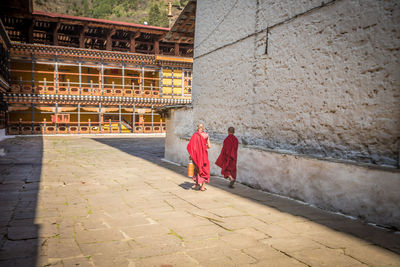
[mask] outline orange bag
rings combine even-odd
[[[191,159],[190,158],[188,165],[188,177],[193,177],[194,175],[194,165]]]

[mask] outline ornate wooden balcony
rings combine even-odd
[[[116,121],[98,122],[79,122],[57,123],[43,121],[39,122],[21,121],[9,121],[7,130],[9,135],[21,135],[44,134],[102,134],[125,133],[166,133],[166,126],[161,122],[135,122],[133,128],[132,125],[125,122]]]

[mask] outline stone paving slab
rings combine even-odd
[[[18,137],[0,142],[0,147],[5,149],[6,155],[0,158],[0,266],[212,266],[400,266],[400,235],[392,230],[378,228],[360,222],[238,184],[235,189],[229,189],[227,180],[213,177],[206,193],[191,189],[193,182],[185,176],[186,168],[167,163],[161,160],[163,156],[164,139],[159,137],[55,136],[51,137]]]

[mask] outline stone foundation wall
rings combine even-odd
[[[327,210],[336,211],[359,218],[367,222],[371,222],[385,226],[393,226],[400,229],[400,211],[398,207],[400,200],[399,190],[400,186],[400,172],[389,168],[381,169],[358,165],[318,159],[300,155],[280,153],[247,146],[240,144],[238,154],[238,174],[237,181],[251,186],[306,202]],[[184,165],[188,164],[188,153],[186,149],[190,136],[178,137],[175,132],[181,126],[174,117],[181,118],[192,111],[178,110],[180,111],[172,111],[172,116],[167,122],[168,127],[166,137],[165,159]],[[212,148],[208,150],[212,175],[220,175],[220,169],[214,164],[222,148],[222,142],[212,139]],[[196,130],[192,125],[186,128],[191,134]]]

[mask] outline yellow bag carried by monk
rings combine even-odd
[[[192,160],[190,158],[188,165],[188,177],[193,177],[194,175],[194,165]]]

